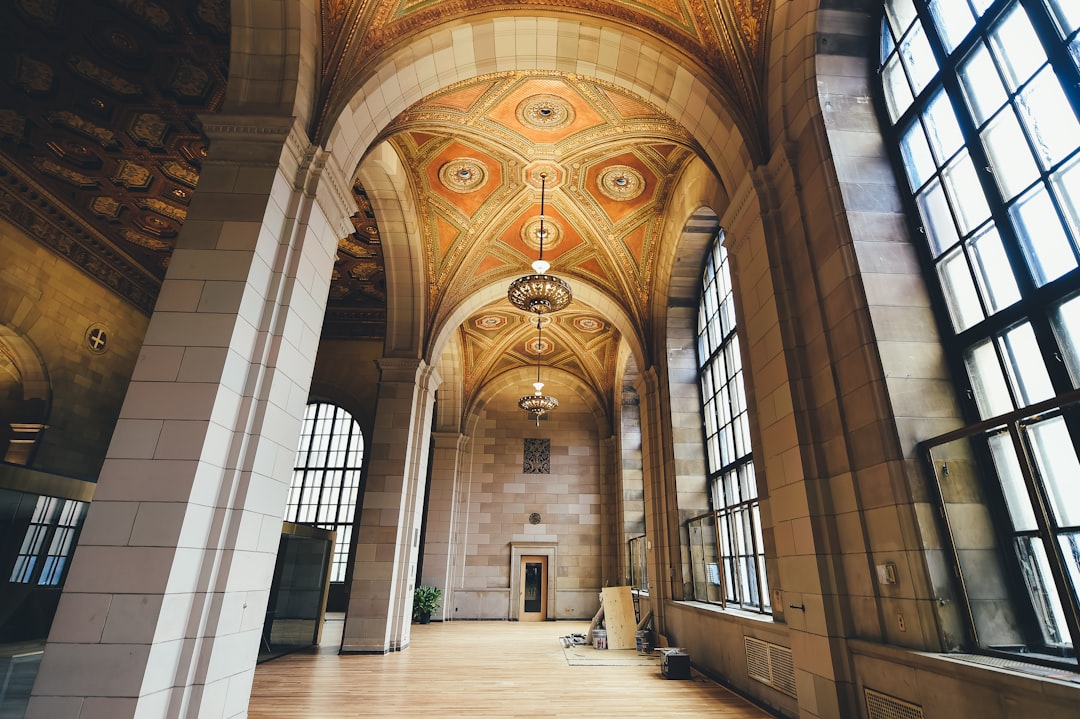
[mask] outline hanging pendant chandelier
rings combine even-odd
[[[539,231],[539,255],[537,261],[532,263],[533,274],[522,276],[511,283],[508,290],[508,299],[516,308],[539,315],[561,311],[572,301],[571,289],[567,282],[547,273],[551,265],[543,259],[543,246],[546,233],[544,226],[544,207],[546,183],[546,174],[541,174],[541,201]]]
[[[535,419],[538,427],[541,417],[559,406],[557,398],[543,394],[544,383],[540,381],[540,374],[542,343],[542,325],[540,313],[537,313],[536,325],[538,330],[538,337],[536,342],[537,360],[537,381],[533,383],[534,393],[520,398],[518,404],[520,408],[530,413]]]

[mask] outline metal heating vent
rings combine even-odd
[[[744,643],[748,674],[751,678],[770,686],[792,697],[797,697],[793,659],[789,648],[744,635]]]
[[[925,719],[921,705],[914,704],[868,688],[864,688],[864,692],[869,719]]]

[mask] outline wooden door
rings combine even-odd
[[[521,556],[519,597],[519,621],[544,621],[547,617],[547,571],[546,556]]]

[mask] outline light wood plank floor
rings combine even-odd
[[[463,622],[412,625],[411,646],[402,652],[385,655],[336,655],[336,647],[324,646],[322,650],[294,654],[262,664],[256,670],[249,715],[251,719],[370,717],[423,717],[427,719],[535,719],[544,718],[603,719],[620,717],[723,717],[731,719],[755,719],[771,716],[733,693],[695,673],[692,680],[666,680],[660,674],[657,666],[569,666],[558,637],[587,631],[588,622]]]

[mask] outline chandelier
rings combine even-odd
[[[533,274],[522,276],[511,283],[508,290],[508,299],[517,308],[537,315],[556,312],[565,308],[573,300],[569,284],[556,276],[546,274],[551,265],[543,259],[543,245],[546,234],[544,227],[544,206],[546,183],[546,174],[541,174],[541,201],[539,231],[539,255],[537,260],[532,263]]]
[[[544,383],[540,381],[540,372],[542,345],[542,325],[540,313],[537,313],[536,324],[538,331],[538,337],[536,342],[537,360],[537,381],[533,383],[534,393],[521,397],[518,401],[519,407],[528,412],[535,418],[537,426],[539,426],[540,417],[557,408],[559,404],[557,399],[551,396],[543,394]]]

